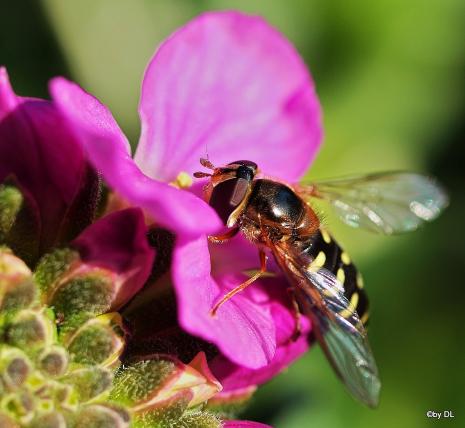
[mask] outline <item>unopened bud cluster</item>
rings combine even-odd
[[[24,223],[28,218],[22,193],[16,187],[3,184],[0,188],[0,428],[79,428],[166,427],[219,428],[222,422],[216,415],[207,410],[204,403],[222,388],[210,372],[204,354],[200,352],[190,364],[184,364],[170,355],[154,354],[121,363],[120,358],[124,350],[127,336],[121,317],[113,308],[121,303],[119,297],[123,281],[117,272],[83,262],[77,251],[65,248],[49,251],[36,262],[31,248],[38,249],[24,239]]]
[[[59,313],[54,311],[54,298],[48,306],[41,301],[44,297],[36,280],[27,266],[6,249],[1,249],[0,254],[0,386],[0,426],[56,427],[128,426],[130,416],[123,408],[106,400],[112,388],[113,370],[123,346],[123,336],[117,315],[85,316],[79,326],[61,328],[60,317],[66,317],[70,311]]]

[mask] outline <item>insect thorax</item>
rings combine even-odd
[[[265,179],[258,179],[253,182],[251,193],[246,206],[241,216],[241,225],[245,234],[251,239],[264,243],[260,236],[261,233],[266,233],[271,240],[278,240],[297,235],[305,222],[306,210],[305,204],[300,197],[296,195],[294,191],[285,185],[281,183]]]

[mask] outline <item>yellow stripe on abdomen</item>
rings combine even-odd
[[[351,297],[349,307],[340,312],[340,315],[345,318],[347,318],[351,316],[355,311],[359,300],[359,296],[358,292],[354,292]]]

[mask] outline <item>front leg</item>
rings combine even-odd
[[[240,228],[239,227],[235,227],[222,234],[218,235],[214,235],[208,236],[208,240],[213,243],[218,244],[224,243],[228,241],[232,238],[239,232]]]
[[[242,291],[266,273],[266,269],[267,257],[263,250],[259,250],[260,266],[260,270],[247,280],[227,293],[227,294],[222,297],[221,300],[214,305],[210,312],[210,316],[215,316],[217,312],[221,305],[223,305],[226,301],[230,300],[233,296]]]

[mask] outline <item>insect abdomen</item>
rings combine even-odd
[[[344,294],[351,304],[351,307],[355,308],[363,324],[367,323],[369,315],[368,310],[368,299],[364,289],[362,277],[348,255],[324,229],[320,229],[315,236],[313,236],[305,252],[311,257],[312,261],[307,268],[312,269],[324,268],[333,273],[344,287]],[[343,310],[342,315],[346,315]]]

